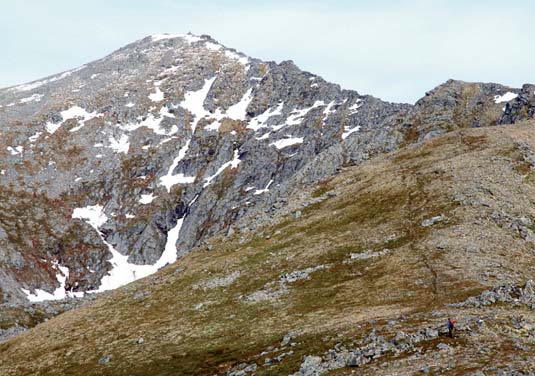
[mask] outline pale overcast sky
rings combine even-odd
[[[0,0],[0,34],[2,51],[0,61],[0,87],[10,86],[67,70],[102,57],[124,45],[148,35],[162,32],[208,34],[227,46],[235,48],[253,57],[280,62],[290,59],[303,69],[319,75],[346,88],[392,101],[413,102],[435,86],[451,78],[473,81],[497,82],[517,87],[527,82],[535,82],[535,48],[535,0],[500,1],[488,0],[332,0],[328,1],[220,0],[175,1],[167,0]]]

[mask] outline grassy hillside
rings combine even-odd
[[[335,178],[310,189],[310,196],[324,199],[303,209],[301,216],[288,212],[276,224],[252,233],[212,239],[211,246],[201,247],[153,276],[139,280],[84,307],[63,314],[0,345],[0,375],[178,375],[247,374],[256,366],[255,375],[285,375],[298,371],[305,355],[328,357],[328,350],[341,351],[363,346],[372,330],[389,340],[401,332],[416,333],[426,328],[439,328],[450,315],[460,323],[456,338],[431,335],[409,350],[385,352],[357,369],[341,366],[329,371],[333,374],[410,374],[422,371],[458,375],[484,368],[488,375],[510,366],[525,371],[532,365],[535,313],[524,304],[499,303],[481,307],[454,307],[446,304],[461,302],[487,289],[506,283],[521,285],[534,275],[535,259],[531,234],[535,212],[535,173],[531,162],[535,162],[535,124],[456,131],[346,170]],[[523,316],[521,328],[511,317]],[[448,350],[436,349],[439,342],[448,345]]]

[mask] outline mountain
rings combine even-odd
[[[292,181],[301,171],[307,184],[331,175],[342,165],[366,159],[371,154],[393,149],[397,141],[393,125],[410,106],[389,104],[326,82],[319,77],[299,70],[292,62],[273,63],[256,60],[224,47],[209,37],[158,35],[149,37],[121,49],[103,59],[53,77],[3,90],[0,94],[2,117],[2,195],[7,198],[1,208],[3,263],[1,289],[6,302],[77,296],[86,291],[102,291],[114,288],[155,271],[218,231],[232,231],[233,223],[246,216],[257,216],[260,223],[268,208],[284,205],[288,192],[300,189],[302,183]],[[253,219],[246,227],[253,229],[256,225]],[[324,161],[325,151],[330,161]]]
[[[427,164],[438,183],[448,184],[438,165],[445,161],[426,159],[436,151],[457,159],[472,158],[472,146],[491,153],[513,148],[506,155],[522,174],[530,171],[530,154],[517,154],[532,147],[515,134],[530,136],[524,128],[492,126],[526,122],[535,115],[535,86],[526,84],[520,90],[497,84],[470,83],[450,80],[429,92],[414,105],[390,103],[337,86],[299,68],[292,62],[263,62],[224,46],[207,35],[152,35],[82,67],[34,82],[0,90],[0,313],[0,327],[5,337],[34,326],[62,312],[83,306],[8,342],[0,350],[0,358],[9,353],[10,342],[24,346],[24,336],[47,335],[50,325],[65,325],[62,320],[94,320],[87,317],[118,317],[126,325],[125,334],[140,326],[128,316],[138,300],[146,306],[167,306],[164,311],[145,314],[155,334],[167,327],[158,323],[176,318],[172,312],[183,312],[188,323],[201,313],[199,334],[211,328],[236,303],[234,295],[220,295],[221,288],[246,278],[252,285],[237,289],[239,308],[249,294],[262,301],[288,294],[288,285],[320,273],[337,276],[338,260],[345,266],[349,253],[357,260],[390,260],[384,275],[374,268],[349,271],[348,285],[365,281],[380,302],[381,288],[407,292],[428,303],[439,291],[435,275],[433,295],[405,285],[409,281],[419,284],[420,263],[430,264],[425,241],[435,227],[421,229],[418,220],[454,224],[448,214],[478,196],[476,182],[468,177],[451,181],[451,192],[421,179]],[[465,283],[453,283],[456,294],[436,301],[436,307],[503,282],[519,283],[529,270],[527,261],[502,277],[483,280],[474,276],[488,265],[482,262],[502,251],[493,248],[486,257],[478,254]],[[221,328],[253,331],[247,345],[240,344],[228,354],[221,347],[212,349],[235,360],[254,353],[260,336],[273,343],[281,331],[262,333],[263,328],[227,326],[224,321]],[[202,334],[197,347],[177,348],[178,354],[193,352],[210,364],[206,338],[215,338]],[[341,301],[318,298],[317,304],[305,301],[311,315],[337,308]],[[239,322],[264,314],[277,317],[271,310],[245,304],[246,315]],[[358,293],[346,308],[376,306],[372,299]],[[516,213],[520,234],[530,240],[529,217]],[[350,221],[346,240],[336,238],[339,215]],[[485,170],[481,158],[469,169],[482,179],[498,172]],[[54,373],[20,363],[18,371],[6,366],[4,372]],[[398,247],[410,247],[408,260],[392,259],[391,250]],[[433,199],[455,193],[469,195],[454,202],[435,203]],[[127,368],[123,363],[112,374],[140,374],[142,367]],[[344,284],[327,278],[324,293],[328,295]],[[120,322],[98,323],[96,330],[116,331]],[[413,198],[431,187],[438,190],[421,202]],[[204,317],[201,307],[212,304],[222,309]],[[306,219],[313,215],[321,226],[307,230]],[[400,307],[410,307],[412,300],[396,294]],[[398,279],[389,277],[412,266],[419,266]],[[160,272],[115,292],[108,292],[153,273]],[[281,235],[290,220],[295,236]],[[212,280],[192,282],[208,273],[219,275]],[[401,176],[383,164],[398,162]],[[307,315],[282,310],[293,320]],[[217,368],[228,360],[214,355]],[[213,329],[223,343],[232,339]],[[279,321],[280,330],[298,330]],[[382,314],[370,313],[365,320],[377,320]],[[382,225],[395,230],[392,234],[382,233]],[[500,182],[512,190],[514,180]],[[434,276],[439,266],[426,266]],[[468,194],[460,188],[472,181]],[[409,202],[409,209],[396,207],[402,202]],[[31,343],[51,344],[36,337]],[[188,361],[178,355],[176,366]],[[458,278],[443,271],[445,280]],[[199,309],[187,309],[198,299]],[[397,231],[406,235],[399,245]],[[310,316],[310,326],[321,322]],[[143,297],[151,284],[150,299]],[[383,216],[385,209],[396,215]],[[363,207],[352,209],[352,201]],[[244,267],[230,267],[242,261]],[[473,247],[484,247],[478,240]]]

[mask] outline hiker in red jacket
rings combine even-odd
[[[453,333],[455,321],[453,319],[449,318],[448,317],[447,326],[448,330],[450,339],[451,338],[453,338]]]

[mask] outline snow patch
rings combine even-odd
[[[55,124],[51,122],[47,122],[47,123],[45,126],[47,132],[51,134],[55,133],[61,126],[62,124],[62,122]]]
[[[352,115],[358,112],[358,110],[362,105],[362,101],[361,99],[357,99],[355,103],[351,106],[348,108],[349,112],[349,115]]]
[[[360,130],[361,126],[359,125],[352,128],[350,128],[347,126],[344,127],[344,131],[342,134],[342,139],[344,140],[349,136],[354,133]]]
[[[169,110],[166,106],[162,106],[159,111],[160,116],[163,117],[176,118],[176,117],[173,113],[169,112]]]
[[[159,126],[164,116],[155,117],[155,114],[150,113],[144,118],[141,116],[137,117],[138,123],[131,123],[124,125],[116,125],[125,131],[131,132],[136,130],[142,127],[146,127],[150,129],[155,133],[159,135],[170,136],[178,132],[178,127],[175,125],[172,126],[170,131],[167,131]]]
[[[52,134],[56,132],[63,124],[67,120],[75,118],[82,121],[80,125],[71,129],[70,132],[75,132],[84,126],[86,122],[94,118],[104,116],[101,114],[97,114],[97,111],[89,113],[85,109],[78,106],[73,106],[66,110],[65,110],[60,113],[63,120],[59,123],[55,124],[51,122],[47,122],[45,126],[48,133]]]
[[[253,194],[256,195],[258,195],[269,192],[269,188],[270,186],[273,182],[273,180],[270,180],[264,189],[256,190],[255,191]]]
[[[331,114],[335,112],[335,110],[333,110],[333,108],[336,104],[336,102],[335,101],[331,101],[327,106],[323,112],[324,117],[328,117]]]
[[[24,149],[24,147],[22,146],[18,146],[14,147],[8,146],[7,149],[10,153],[12,155],[17,155],[23,153]]]
[[[42,94],[33,94],[32,96],[20,99],[19,102],[20,103],[39,102],[40,102],[44,95]]]
[[[187,92],[184,97],[184,99],[180,104],[181,107],[190,112],[194,116],[191,122],[192,134],[191,139],[187,141],[185,145],[180,149],[178,155],[173,161],[166,175],[160,178],[160,184],[166,187],[166,188],[169,193],[173,185],[180,184],[189,184],[195,182],[195,177],[187,177],[182,173],[175,175],[172,174],[178,164],[185,156],[189,148],[190,143],[193,138],[197,124],[200,119],[211,114],[204,109],[204,102],[212,85],[217,76],[214,77],[206,80],[203,86],[200,90]]]
[[[158,197],[156,196],[154,196],[152,192],[149,194],[142,194],[140,199],[139,202],[140,203],[144,205],[149,204],[156,198]]]
[[[237,167],[241,161],[239,158],[239,154],[238,149],[234,150],[234,155],[232,160],[225,163],[216,171],[216,173],[211,176],[207,178],[205,178],[205,182],[203,186],[203,188],[204,188],[211,184],[214,179],[224,171],[227,167],[231,167],[233,169],[237,168]]]
[[[103,238],[99,231],[102,240],[112,254],[112,258],[108,262],[112,264],[113,268],[100,281],[100,287],[96,290],[87,291],[89,293],[100,292],[110,290],[112,290],[125,285],[136,280],[155,273],[160,268],[160,259],[153,265],[144,265],[130,264],[128,261],[128,256],[123,255],[114,249],[112,245]]]
[[[121,153],[128,154],[129,147],[130,145],[128,141],[129,139],[128,135],[122,134],[119,140],[117,140],[112,136],[109,137],[109,148],[113,150],[116,153]]]
[[[155,102],[159,102],[163,100],[164,98],[164,94],[160,89],[158,85],[155,85],[155,93],[152,93],[148,95],[148,97],[151,101]]]
[[[111,271],[100,280],[101,284],[98,290],[87,291],[89,293],[100,292],[114,289],[154,273],[159,269],[169,263],[175,262],[177,258],[176,245],[184,218],[178,220],[176,225],[167,233],[167,241],[163,252],[159,260],[154,265],[140,265],[127,263],[128,256],[123,255],[116,251],[112,245],[105,240],[100,231],[99,227],[105,223],[107,218],[103,211],[102,206],[96,205],[83,208],[78,208],[74,210],[72,218],[83,219],[96,230],[104,243],[112,254],[112,258],[109,261],[113,267]]]
[[[269,108],[263,113],[251,119],[248,124],[246,128],[256,131],[264,127],[267,127],[266,122],[273,116],[277,116],[282,114],[282,110],[284,103],[281,101],[275,109]]]
[[[223,112],[218,108],[214,114],[207,115],[208,119],[213,122],[203,129],[213,131],[218,131],[220,127],[221,122],[224,118],[228,118],[233,120],[242,121],[246,121],[246,110],[253,98],[252,92],[253,88],[250,88],[239,101],[235,104],[231,106],[224,112]]]
[[[178,137],[174,136],[170,137],[167,137],[169,138],[164,139],[158,143],[158,147],[159,146],[163,145],[173,140],[174,139],[178,139]]]
[[[28,138],[28,139],[31,143],[35,142],[39,138],[42,133],[43,132],[36,132],[36,133]]]
[[[243,65],[247,65],[249,62],[249,58],[244,56],[242,56],[237,53],[227,50],[225,52],[225,56],[238,62]]]
[[[190,91],[185,94],[184,99],[179,105],[180,106],[191,113],[193,115],[193,119],[191,125],[193,134],[200,119],[204,117],[211,115],[204,107],[204,102],[217,76],[210,79],[206,79],[204,84],[202,88],[196,91]]]
[[[261,141],[259,140],[264,140],[269,138],[271,134],[272,133],[268,132],[264,134],[260,137],[257,137],[256,140]]]
[[[494,102],[497,104],[505,102],[508,102],[518,97],[518,94],[516,94],[512,92],[508,92],[504,94],[500,96],[501,95],[496,95],[494,98]]]
[[[244,121],[246,118],[246,109],[252,100],[253,98],[252,91],[251,87],[244,95],[241,100],[237,103],[228,108],[226,112],[227,117],[231,118],[231,119]]]
[[[96,205],[92,206],[88,206],[81,208],[76,208],[73,210],[72,219],[83,219],[96,230],[99,231],[99,227],[103,225],[108,219],[101,205]]]
[[[292,111],[286,120],[286,124],[279,126],[278,130],[279,129],[286,125],[299,125],[302,121],[304,117],[308,114],[308,112],[316,108],[321,107],[326,105],[323,101],[316,101],[312,106],[304,109]]]
[[[52,267],[57,270],[56,278],[60,285],[59,287],[54,290],[54,292],[50,293],[40,289],[36,289],[33,295],[29,290],[21,289],[26,295],[30,302],[40,302],[48,300],[59,300],[64,299],[67,297],[82,297],[84,293],[82,292],[68,292],[65,288],[67,280],[69,276],[69,268],[59,265],[58,261],[54,261]]]
[[[180,232],[183,223],[184,217],[178,220],[176,225],[172,229],[168,231],[167,235],[167,239],[164,251],[159,259],[154,266],[157,270],[162,267],[169,263],[169,264],[174,263],[177,259],[176,243],[178,240]]]
[[[270,144],[270,146],[275,146],[278,150],[294,145],[303,143],[304,139],[301,137],[296,137],[288,136],[287,138],[276,141]]]
[[[206,48],[213,51],[217,51],[221,49],[222,47],[221,45],[214,43],[210,42],[206,42],[205,45]]]
[[[161,182],[160,184],[166,187],[166,188],[169,193],[172,187],[173,186],[177,184],[191,184],[195,182],[196,178],[194,176],[188,177],[190,176],[186,176],[182,173],[180,173],[176,175],[167,175],[160,178]]]

